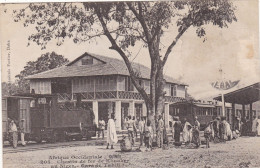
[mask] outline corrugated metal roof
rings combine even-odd
[[[91,76],[110,75],[117,75],[115,74],[129,76],[129,73],[124,61],[114,58],[103,56],[85,52],[85,53],[71,62],[66,65],[50,70],[29,76],[25,79],[46,79],[55,78],[76,77]],[[104,62],[103,64],[90,65],[84,66],[71,66],[71,65],[85,56],[90,56],[95,58]],[[146,79],[150,79],[150,68],[147,67],[143,65],[136,63],[132,63],[133,68],[138,72],[140,72],[141,78]],[[164,78],[168,83],[174,83],[178,84],[187,85],[185,84],[180,82],[170,77],[165,75]]]

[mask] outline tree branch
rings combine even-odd
[[[127,4],[129,8],[133,13],[139,21],[143,28],[146,39],[146,40],[148,43],[151,42],[151,35],[150,35],[146,24],[143,17],[142,10],[141,2],[138,2],[139,14],[138,13],[134,7],[132,6],[131,2],[127,2]]]
[[[116,51],[120,54],[124,61],[127,67],[131,78],[133,83],[136,88],[141,94],[146,101],[148,101],[150,100],[147,94],[143,88],[138,84],[138,77],[136,76],[132,66],[128,58],[122,50],[117,44],[116,42],[110,33],[108,29],[100,11],[99,7],[95,7],[96,12],[102,26],[104,31],[104,33],[107,37],[111,43],[113,45],[108,49],[112,49]]]
[[[179,39],[190,26],[189,24],[188,26],[181,30],[170,45],[167,50],[165,54],[162,62],[162,66],[164,66],[167,60],[169,55],[171,52],[173,47],[175,46]]]

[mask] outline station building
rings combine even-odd
[[[107,122],[109,115],[114,114],[116,121],[116,126],[118,130],[125,129],[125,118],[130,115],[134,116],[138,119],[143,116],[147,116],[147,109],[141,94],[136,89],[132,83],[126,66],[123,60],[98,55],[89,53],[86,52],[68,64],[51,70],[36,74],[27,77],[30,81],[30,90],[34,90],[35,94],[56,94],[58,97],[58,102],[61,104],[80,101],[91,107],[95,115],[96,124],[101,117]],[[165,92],[165,106],[164,110],[165,126],[169,126],[169,108],[171,104],[185,100],[187,93],[187,85],[176,80],[168,76],[163,76],[166,81],[164,90]],[[148,94],[150,93],[150,69],[138,63],[132,63],[133,68],[139,75],[139,82]]]

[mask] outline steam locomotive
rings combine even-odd
[[[10,141],[11,136],[9,134],[9,123],[12,119],[16,123],[19,132],[19,127],[23,127],[25,134],[25,141],[35,141],[40,144],[42,141],[51,142],[62,141],[66,140],[69,141],[75,139],[75,140],[90,139],[91,137],[96,135],[96,126],[94,122],[94,114],[92,110],[86,102],[74,102],[70,101],[64,102],[58,102],[58,99],[56,95],[29,94],[25,95],[6,96],[2,98],[2,123],[3,141]],[[21,122],[22,119],[25,122]]]

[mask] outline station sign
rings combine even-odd
[[[234,87],[238,84],[240,80],[233,81],[229,80],[230,81],[219,81],[213,82],[211,83],[212,87],[216,88],[214,89],[222,90],[226,90],[230,89]]]
[[[38,98],[38,104],[46,104],[46,98]]]

